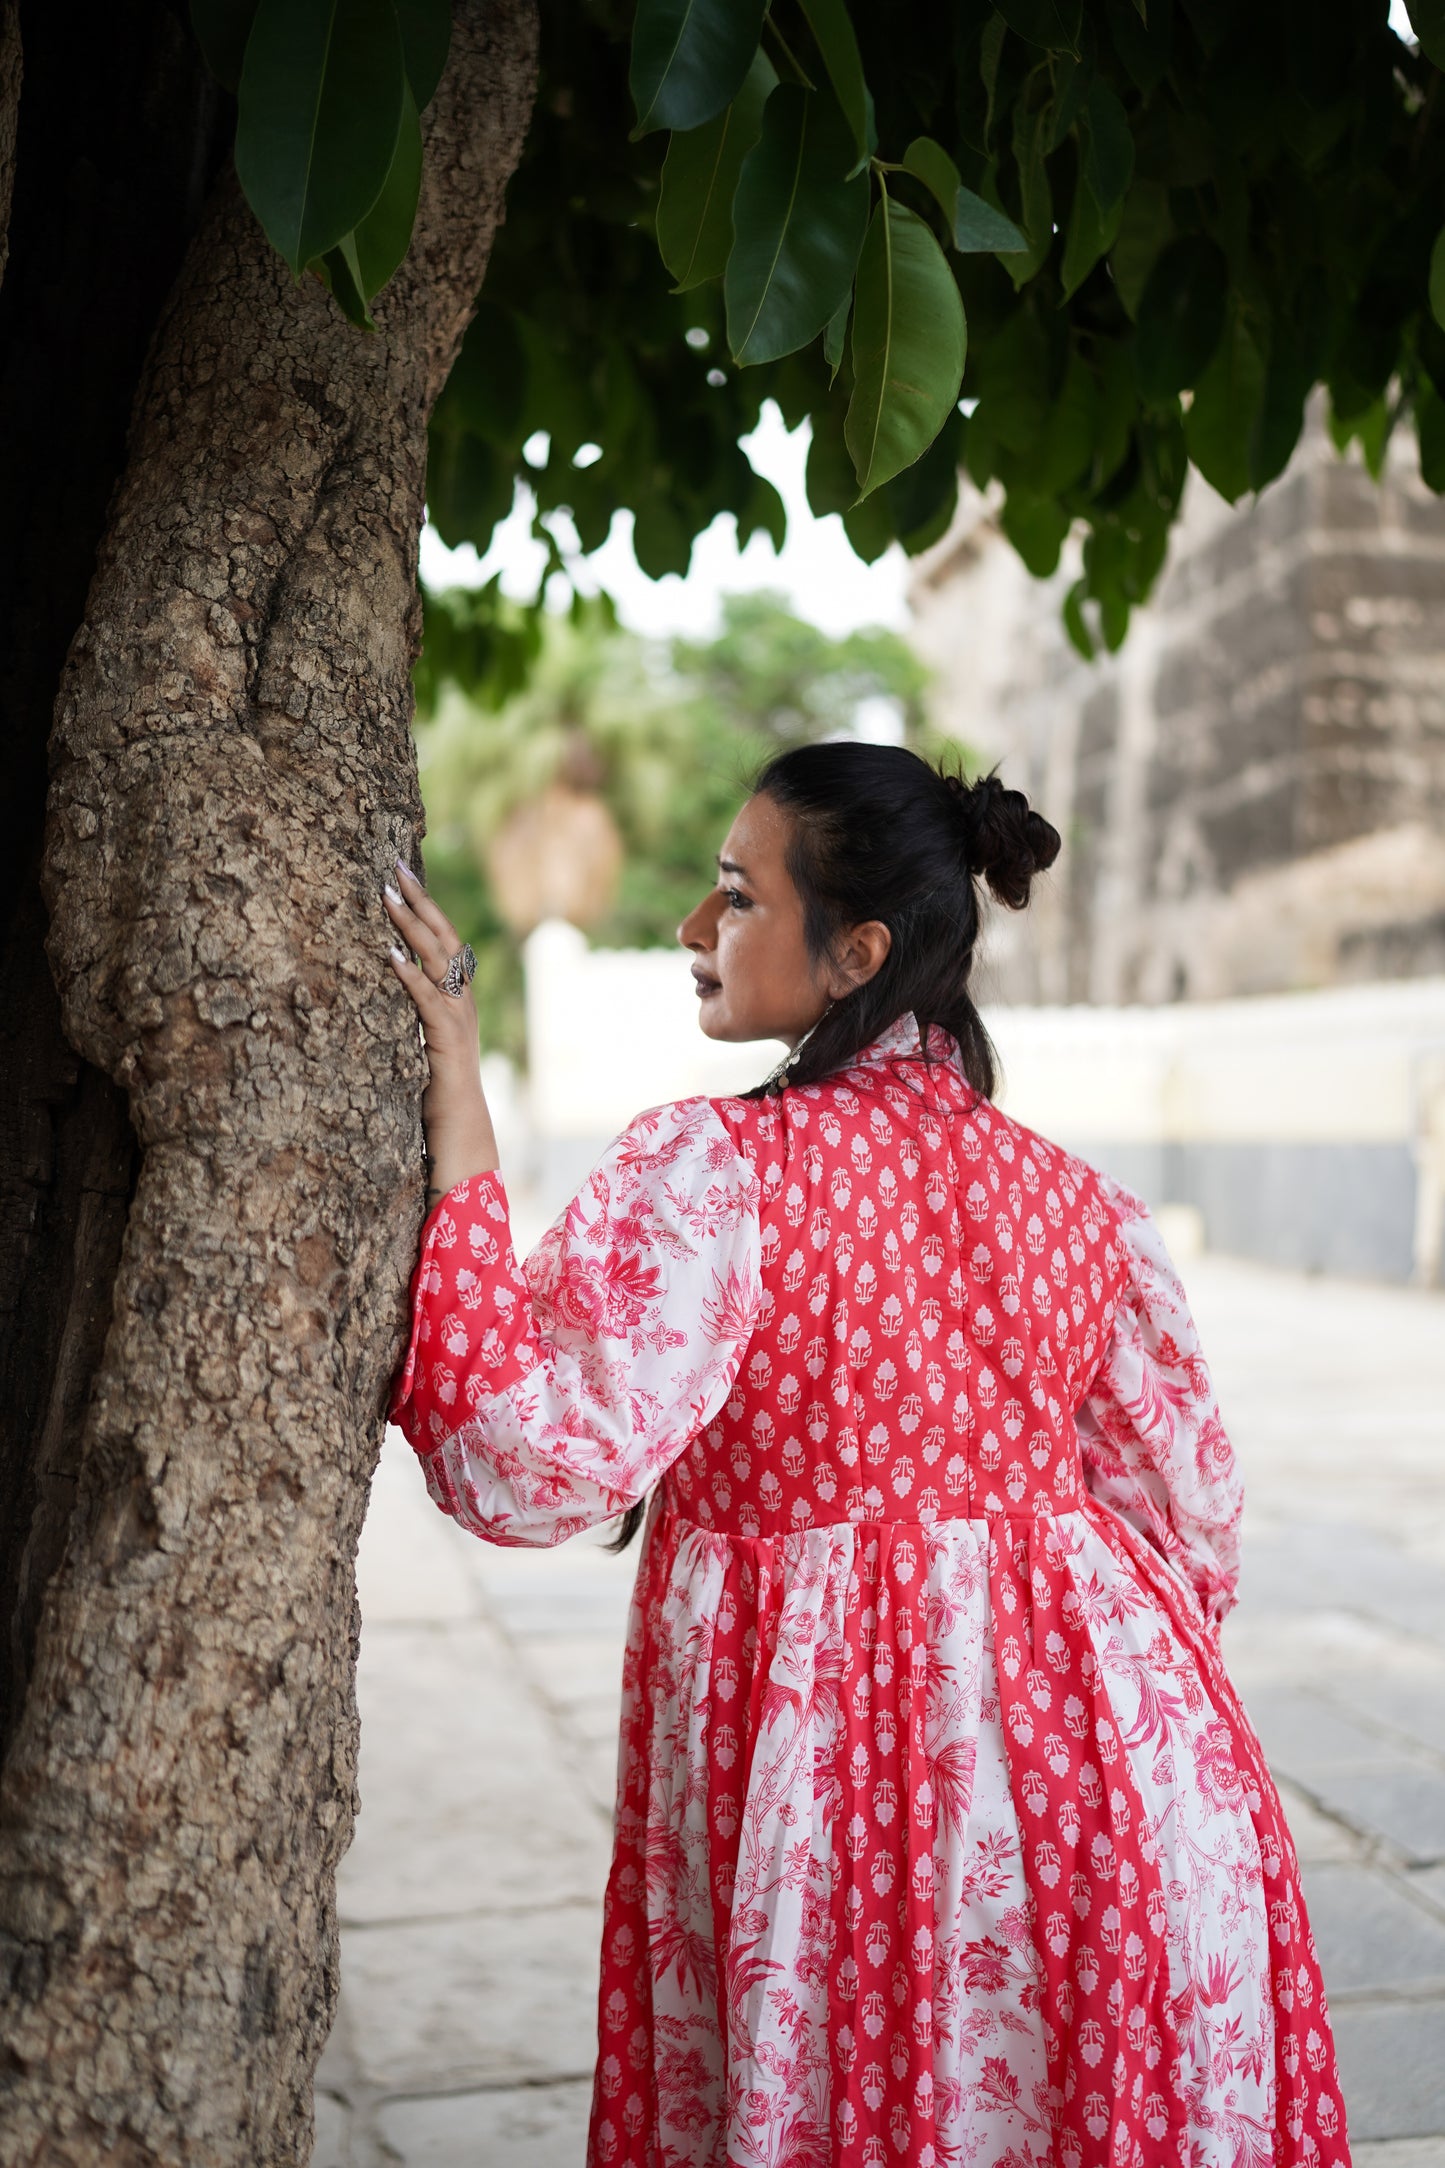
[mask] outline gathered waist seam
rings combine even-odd
[[[951,1528],[988,1527],[1003,1522],[1051,1525],[1088,1512],[1087,1495],[1046,1514],[1035,1509],[1013,1508],[968,1514],[935,1516],[925,1521],[901,1517],[813,1522],[801,1527],[749,1533],[737,1527],[708,1526],[667,1500],[661,1506],[658,1520],[674,1523],[703,1535],[741,1544],[778,1544],[805,1539],[811,1536],[834,1536],[846,1532],[874,1534],[890,1529],[925,1537]]]

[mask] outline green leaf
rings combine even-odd
[[[964,420],[955,408],[924,455],[883,487],[892,526],[907,555],[918,555],[938,541],[950,524],[957,502],[959,466]]]
[[[334,249],[329,251],[310,268],[314,268],[350,322],[359,328],[374,332],[376,327],[368,309],[368,300],[358,262],[355,235],[347,235]]]
[[[1129,192],[1123,206],[1118,233],[1112,248],[1110,267],[1121,302],[1131,318],[1136,318],[1149,274],[1174,230],[1168,190],[1161,183],[1138,179]]]
[[[407,75],[418,112],[429,105],[443,74],[449,50],[451,31],[451,0],[394,0],[400,27]]]
[[[1252,432],[1264,389],[1265,360],[1236,305],[1211,362],[1199,378],[1185,423],[1186,442],[1191,460],[1214,489],[1232,504],[1251,487],[1250,452]]]
[[[966,322],[957,285],[932,231],[916,213],[885,196],[873,215],[858,267],[852,335],[854,385],[844,431],[862,498],[913,463],[937,435],[956,402],[966,354]]]
[[[1382,479],[1386,454],[1397,411],[1383,394],[1364,415],[1355,418],[1351,425],[1352,433],[1359,441],[1366,468],[1372,479],[1377,483]]]
[[[245,51],[257,11],[257,0],[190,0],[190,15],[193,30],[209,71],[223,87],[234,93],[241,78]]]
[[[1056,571],[1064,542],[1071,526],[1070,515],[1053,500],[1010,490],[1000,515],[1000,525],[1027,568],[1037,578],[1048,578]]]
[[[650,579],[658,580],[672,572],[685,577],[690,565],[693,538],[689,526],[668,497],[659,494],[650,496],[636,508],[633,532],[633,552],[639,567]]]
[[[449,548],[470,541],[480,554],[487,550],[496,524],[511,510],[514,493],[513,465],[475,435],[440,431],[434,426],[429,435],[427,510],[433,525]]]
[[[1015,159],[1018,170],[1023,230],[1028,244],[1025,254],[1012,253],[1005,266],[1016,288],[1020,288],[1034,276],[1046,259],[1053,239],[1053,204],[1046,162],[1046,142],[1049,116],[1047,102],[1028,104],[1021,97],[1015,109],[1013,138]]]
[[[961,180],[956,164],[943,147],[930,137],[915,137],[908,146],[902,160],[903,167],[926,187],[939,205],[951,237]]]
[[[1075,187],[1061,271],[1064,299],[1069,299],[1114,243],[1123,210],[1122,202],[1117,202],[1107,214],[1101,213],[1092,189],[1080,181]]]
[[[1106,649],[1111,654],[1119,651],[1126,636],[1131,612],[1130,601],[1120,590],[1104,589],[1098,597],[1101,632]]]
[[[239,85],[235,161],[245,195],[272,244],[295,271],[336,245],[366,217],[386,181],[397,145],[406,81],[400,33],[392,0],[260,0]]]
[[[1445,329],[1445,229],[1441,230],[1434,243],[1431,254],[1429,268],[1428,293],[1431,313],[1436,323]]]
[[[629,84],[638,117],[633,139],[662,127],[686,132],[714,119],[739,93],[757,49],[765,10],[764,0],[638,0],[632,39]]]
[[[1328,353],[1331,323],[1329,279],[1322,265],[1309,266],[1295,289],[1277,297],[1261,399],[1250,433],[1250,487],[1257,492],[1284,471],[1303,430],[1306,402]]]
[[[1006,451],[1027,456],[1046,426],[1049,396],[1049,343],[1042,326],[1038,304],[1030,296],[988,339],[980,339],[975,349],[971,374],[975,374],[981,403],[973,422],[986,421],[988,431]],[[970,429],[969,456],[972,465],[975,429]]]
[[[1029,245],[1024,235],[1010,218],[967,187],[961,186],[958,191],[952,229],[953,246],[963,253],[989,253],[1004,255],[1027,252]]]
[[[1088,588],[1086,579],[1080,578],[1071,586],[1063,604],[1062,614],[1066,632],[1071,642],[1084,661],[1091,662],[1096,658],[1096,646],[1083,615],[1083,603],[1087,596]]]
[[[735,242],[723,278],[728,338],[733,357],[742,364],[772,361],[809,343],[829,323],[852,283],[867,226],[869,186],[866,172],[845,180],[852,161],[852,139],[837,103],[829,91],[808,92],[798,85],[781,84],[767,100],[759,140],[743,162],[733,202]]]
[[[1415,397],[1414,414],[1419,451],[1420,474],[1426,486],[1437,495],[1445,494],[1445,401],[1427,384],[1418,389]]]
[[[962,183],[953,159],[932,138],[917,137],[908,145],[902,165],[930,191],[942,210],[954,248],[964,253],[1005,253],[1026,251],[1028,244],[1013,222]]]
[[[830,386],[835,381],[843,358],[848,321],[852,303],[851,289],[844,297],[825,329],[823,343],[824,359],[830,371]]]
[[[1139,91],[1149,98],[1169,69],[1172,56],[1172,12],[1170,0],[1153,0],[1146,17],[1144,7],[1135,0],[1108,0],[1109,27],[1114,50]]]
[[[1081,23],[1081,0],[997,0],[997,11],[1011,30],[1030,43],[1048,50],[1077,52]]]
[[[876,148],[876,130],[872,102],[863,72],[855,31],[844,0],[801,0],[802,8],[814,36],[838,102],[852,134],[858,161],[866,162]]]
[[[1147,401],[1163,400],[1197,382],[1217,347],[1224,328],[1228,275],[1225,258],[1217,246],[1201,234],[1187,235],[1165,249],[1150,274],[1140,301],[1137,324],[1136,358],[1140,390]]]
[[[368,302],[387,285],[406,256],[410,243],[419,196],[422,167],[422,136],[416,101],[409,80],[405,87],[402,121],[392,164],[379,197],[355,231],[355,257],[361,290]]]
[[[862,502],[853,504],[844,511],[841,521],[852,548],[864,563],[871,564],[877,561],[896,538],[886,502],[882,494],[876,494]]]
[[[1134,174],[1134,143],[1120,98],[1102,78],[1095,78],[1089,90],[1085,106],[1086,147],[1083,173],[1102,217],[1107,217],[1121,206]]]
[[[844,438],[841,417],[835,402],[827,402],[813,418],[805,472],[805,488],[808,504],[815,517],[820,519],[834,513],[845,513],[856,500],[856,481]]]
[[[1406,10],[1414,36],[1421,50],[1437,67],[1445,68],[1445,0],[1406,0]]]
[[[755,532],[766,533],[775,552],[781,552],[786,539],[787,518],[785,505],[775,485],[764,477],[755,473],[752,477],[743,509],[737,514],[737,542],[739,549],[743,549]]]
[[[1093,456],[1101,390],[1093,371],[1077,352],[1071,352],[1061,388],[1049,403],[1047,418],[1029,471],[1033,487],[1039,494],[1052,497],[1063,493],[1083,475]]]
[[[725,110],[700,128],[672,134],[664,166],[656,222],[659,251],[675,282],[674,290],[681,293],[723,274],[733,240],[732,201],[743,159],[758,141],[765,102],[777,83],[776,71],[760,48],[736,97]]]
[[[483,295],[457,356],[436,413],[461,430],[467,430],[517,457],[531,425],[528,417],[529,365],[527,346],[515,315]]]
[[[1091,358],[1100,385],[1091,487],[1102,490],[1114,478],[1129,453],[1137,407],[1137,390],[1131,346],[1122,338],[1108,340],[1100,338],[1093,343]]]
[[[1094,68],[1080,57],[1066,56],[1053,62],[1050,69],[1053,91],[1048,108],[1048,129],[1045,147],[1047,154],[1052,155],[1081,118],[1086,95],[1094,78]]]

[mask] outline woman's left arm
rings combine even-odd
[[[424,1110],[434,1196],[412,1289],[412,1333],[390,1412],[421,1458],[433,1499],[464,1526],[498,1544],[550,1544],[613,1517],[636,1502],[726,1398],[752,1332],[761,1297],[757,1178],[706,1099],[683,1102],[640,1116],[615,1143],[572,1204],[523,1266],[515,1258],[494,1136],[481,1089],[475,1012],[469,991],[450,995],[439,984],[460,939],[408,870],[398,863],[399,887],[387,891],[387,911],[419,963],[393,949],[392,964],[422,1017],[431,1072]]]
[[[612,1518],[637,1501],[725,1400],[751,1337],[761,1298],[757,1176],[736,1150],[708,1100],[670,1105],[638,1118],[608,1152],[580,1194],[523,1266],[514,1258],[501,1176],[484,1172],[450,1192],[429,1219],[413,1289],[413,1333],[391,1412],[421,1457],[432,1498],[462,1525],[494,1543],[548,1545]]]
[[[481,1084],[478,1023],[470,982],[463,982],[455,993],[444,990],[443,983],[452,960],[464,950],[459,935],[404,862],[396,860],[397,883],[384,890],[385,907],[404,946],[390,950],[392,967],[418,1010],[426,1048],[430,1077],[422,1101],[428,1160],[428,1205],[471,1176],[498,1169],[499,1161],[493,1127]]]

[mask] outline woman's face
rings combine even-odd
[[[755,795],[740,808],[719,854],[717,882],[678,929],[678,941],[692,953],[701,1028],[712,1039],[735,1042],[777,1037],[792,1047],[817,1023],[831,1001],[874,973],[888,953],[889,931],[876,921],[853,929],[834,962],[815,966],[805,942],[803,904],[784,861],[792,823],[769,797]]]

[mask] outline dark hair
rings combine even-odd
[[[893,936],[889,953],[876,975],[833,1003],[787,1067],[746,1096],[756,1097],[820,1081],[846,1065],[900,1016],[914,1014],[926,1050],[929,1026],[939,1025],[957,1041],[965,1075],[976,1090],[991,1097],[997,1080],[994,1051],[968,988],[980,923],[978,881],[1011,909],[1026,906],[1034,876],[1053,864],[1061,845],[1057,830],[993,772],[969,782],[905,749],[843,741],[797,747],[775,758],[758,777],[754,794],[768,797],[791,818],[785,864],[803,902],[805,941],[815,965],[829,961],[849,927],[880,919]],[[640,1503],[627,1511],[610,1549],[623,1550],[634,1536],[645,1509]]]
[[[889,954],[874,977],[834,1002],[782,1075],[759,1091],[816,1083],[845,1065],[902,1015],[913,1013],[926,1047],[929,1026],[939,1025],[957,1041],[965,1075],[979,1092],[991,1096],[997,1079],[994,1052],[968,988],[980,925],[979,880],[1010,909],[1026,906],[1033,877],[1054,862],[1061,844],[1056,830],[992,772],[969,782],[901,748],[842,742],[799,747],[772,760],[755,785],[791,818],[786,865],[803,902],[805,939],[815,964],[829,960],[846,930],[869,919],[882,920],[893,936]]]

